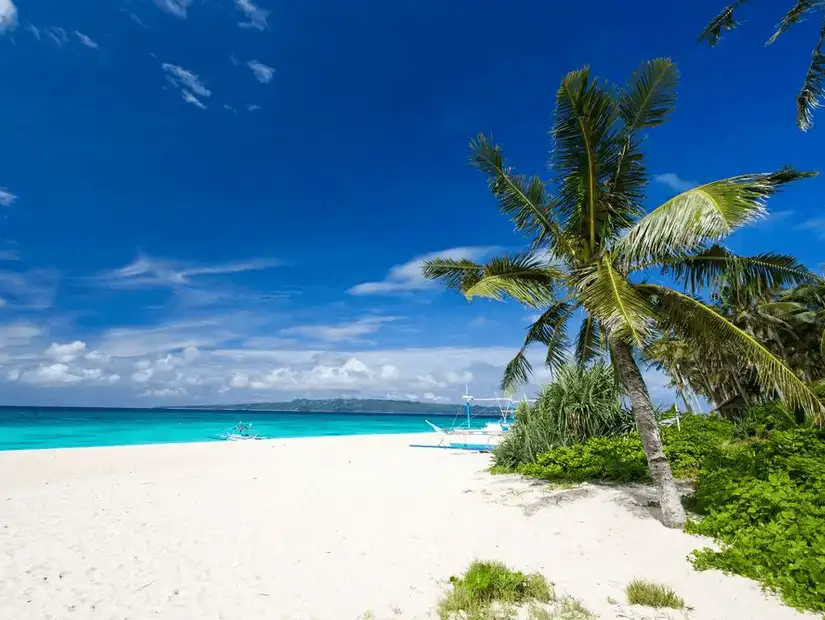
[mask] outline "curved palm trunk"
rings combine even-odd
[[[675,484],[669,463],[665,455],[657,423],[654,414],[654,409],[641,373],[628,345],[624,343],[618,342],[613,344],[613,357],[619,375],[632,403],[632,408],[647,459],[651,476],[659,495],[663,524],[669,527],[681,527],[685,522],[686,518],[679,494]]]

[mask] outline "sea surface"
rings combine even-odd
[[[253,429],[263,438],[276,438],[429,432],[425,419],[440,425],[450,426],[454,420],[460,424],[464,419],[453,411],[442,415],[314,413],[208,410],[40,408],[22,408],[0,407],[0,450],[17,450],[217,441],[214,437],[239,422],[252,423]],[[478,418],[478,424],[483,425],[485,420]]]

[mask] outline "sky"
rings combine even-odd
[[[769,49],[763,45],[780,15],[771,3],[754,3],[741,14],[746,23],[714,49],[698,44],[696,37],[724,0],[670,2],[664,17],[658,0],[563,3],[469,0],[433,1],[138,0],[86,3],[51,0],[0,0],[0,405],[146,406],[288,400],[297,397],[390,397],[456,403],[467,386],[478,397],[492,394],[532,315],[518,304],[466,300],[420,277],[420,260],[439,255],[480,259],[521,243],[487,191],[485,179],[468,165],[468,141],[478,133],[492,134],[518,171],[545,174],[555,93],[563,74],[588,64],[597,75],[622,83],[643,59],[669,55],[681,67],[680,99],[672,122],[652,133],[645,144],[652,179],[647,198],[651,208],[690,185],[740,173],[769,171],[788,163],[803,169],[825,169],[821,125],[806,133],[796,131],[794,98],[807,68],[817,24],[803,24]],[[738,252],[787,251],[818,271],[825,262],[825,177],[796,186],[770,202],[771,217],[733,236],[728,245]],[[648,371],[651,392],[660,403],[672,398],[665,378]],[[537,375],[527,392],[548,379],[536,349]]]

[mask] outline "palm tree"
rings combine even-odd
[[[591,76],[588,68],[568,73],[557,92],[550,182],[515,174],[505,163],[499,146],[483,135],[471,141],[471,163],[485,173],[501,210],[530,242],[526,250],[478,263],[465,259],[441,258],[425,262],[423,274],[463,293],[465,297],[511,298],[543,312],[528,329],[521,349],[506,367],[501,387],[508,390],[527,380],[533,370],[525,351],[534,342],[546,346],[546,366],[556,370],[568,357],[567,323],[577,312],[583,315],[574,351],[580,365],[607,354],[631,403],[654,483],[659,491],[664,524],[679,527],[686,519],[662,445],[652,404],[635,355],[660,333],[673,333],[699,350],[711,350],[722,342],[753,362],[763,382],[774,385],[785,400],[819,416],[823,408],[809,388],[763,345],[710,308],[695,294],[724,275],[774,286],[811,280],[813,276],[792,257],[770,254],[739,258],[715,242],[766,214],[765,201],[784,184],[813,175],[785,168],[777,172],[741,175],[709,183],[677,195],[647,214],[642,206],[647,178],[641,146],[645,131],[664,123],[674,106],[678,72],[670,59],[657,59],[642,64],[624,88],[617,89]],[[641,279],[655,267],[684,291]]]
[[[797,97],[797,126],[805,132],[813,125],[813,111],[820,106],[820,101],[825,95],[825,33],[825,3],[821,0],[792,0],[792,6],[780,21],[775,32],[767,41],[767,45],[773,44],[779,37],[808,16],[818,12],[822,14],[822,24],[817,42],[812,51],[810,64],[801,89]],[[727,6],[706,26],[699,39],[715,46],[721,38],[723,30],[731,30],[740,24],[735,19],[735,11],[749,0],[737,0]]]

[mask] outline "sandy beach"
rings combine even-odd
[[[693,570],[685,556],[706,541],[664,528],[648,511],[643,489],[586,488],[555,492],[518,478],[485,474],[488,455],[408,448],[408,443],[427,437],[395,435],[275,440],[258,442],[167,445],[0,453],[0,617],[10,619],[258,619],[355,620],[360,617],[431,619],[447,578],[476,558],[502,560],[521,570],[539,571],[556,584],[557,592],[575,597],[602,618],[786,619],[808,617],[782,605],[749,580]],[[624,586],[636,576],[669,584],[694,608],[688,615],[624,606]]]

